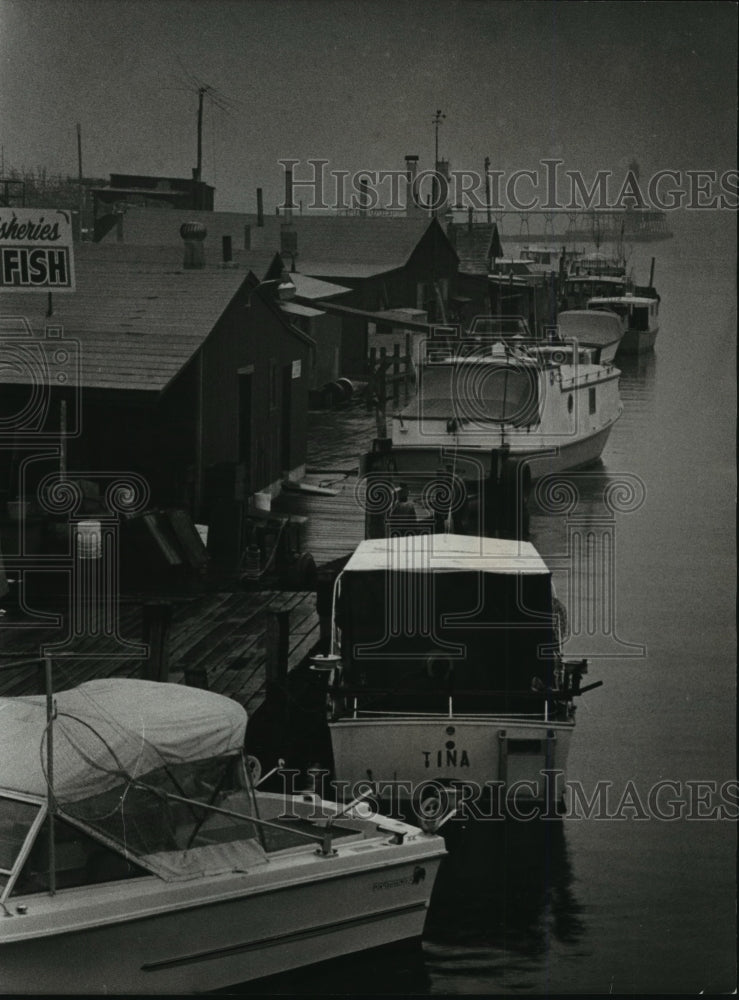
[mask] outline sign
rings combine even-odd
[[[301,377],[302,369],[302,362],[299,358],[298,360],[292,360],[292,379],[297,379]]]
[[[0,208],[0,293],[10,292],[47,291],[75,291],[75,284],[71,212],[57,209],[22,209]]]

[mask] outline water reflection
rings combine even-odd
[[[492,977],[509,988],[534,988],[540,969],[555,942],[569,949],[578,944],[585,932],[580,906],[574,893],[564,825],[561,820],[537,820],[519,823],[508,819],[502,822],[470,822],[464,831],[451,831],[449,844],[450,853],[443,863],[434,891],[424,941],[424,952],[433,992],[474,992],[477,977],[489,984]]]
[[[657,354],[653,351],[642,355],[629,355],[618,358],[616,364],[621,372],[620,387],[623,394],[624,387],[629,388],[636,382],[642,393],[653,385],[656,376],[657,366]]]

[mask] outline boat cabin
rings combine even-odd
[[[655,328],[658,322],[659,299],[626,294],[621,296],[600,296],[591,298],[586,305],[589,311],[610,313],[620,317],[624,330],[647,332]]]
[[[530,712],[541,710],[546,692],[559,684],[559,636],[550,571],[531,544],[509,540],[448,534],[367,540],[359,545],[337,581],[336,624],[340,632],[341,679],[339,689],[341,714],[370,716],[390,712]]]

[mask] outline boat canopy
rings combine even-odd
[[[588,302],[588,308],[596,308],[621,305],[622,306],[635,306],[643,308],[656,304],[656,298],[639,296],[627,294],[622,296],[603,296],[591,298]]]
[[[501,575],[541,574],[549,577],[550,571],[532,543],[514,540],[452,534],[431,534],[400,537],[372,539],[361,542],[341,574],[376,571],[392,572],[433,573],[469,572]]]
[[[55,695],[56,715],[53,726],[54,764],[53,786],[55,797],[62,806],[108,792],[128,780],[177,764],[201,761],[238,752],[243,746],[247,714],[238,703],[221,695],[180,685],[130,679],[113,678],[94,680]],[[45,695],[0,699],[0,789],[41,796],[47,794],[46,734],[47,716]]]
[[[620,339],[623,334],[623,328],[620,320],[615,313],[601,312],[596,312],[592,310],[568,310],[560,313],[557,320],[560,336],[564,339],[573,338],[584,344],[600,346],[606,346]]]

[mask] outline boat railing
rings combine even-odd
[[[541,704],[540,713],[511,713],[507,706],[503,707],[502,713],[517,717],[525,716],[547,721],[557,708],[570,702],[575,694],[582,693],[583,689],[548,689],[543,691],[494,689],[455,690],[452,694],[441,691],[420,691],[416,689],[382,688],[352,688],[339,685],[328,689],[334,700],[334,718],[350,716],[355,719],[362,715],[405,717],[443,717],[451,718],[462,715],[471,715],[469,711],[455,709],[455,699],[473,698],[479,701],[486,698],[500,698]],[[359,708],[359,698],[371,699],[380,697],[397,698],[438,698],[441,708],[435,711]],[[479,711],[481,715],[502,714],[495,711]],[[343,711],[338,707],[343,703]]]
[[[178,802],[217,814],[241,820],[246,823],[253,824],[263,828],[285,831],[286,825],[246,813],[217,806],[174,793],[151,789],[156,793],[164,796],[169,800]],[[291,834],[297,837],[311,842],[318,843],[318,853],[325,857],[332,856],[335,852],[332,846],[333,831],[332,825],[335,820],[345,815],[353,808],[372,794],[372,789],[360,795],[334,815],[329,818],[325,826],[320,828],[320,832],[311,832],[289,827]],[[136,782],[141,787],[149,787],[141,783]]]

